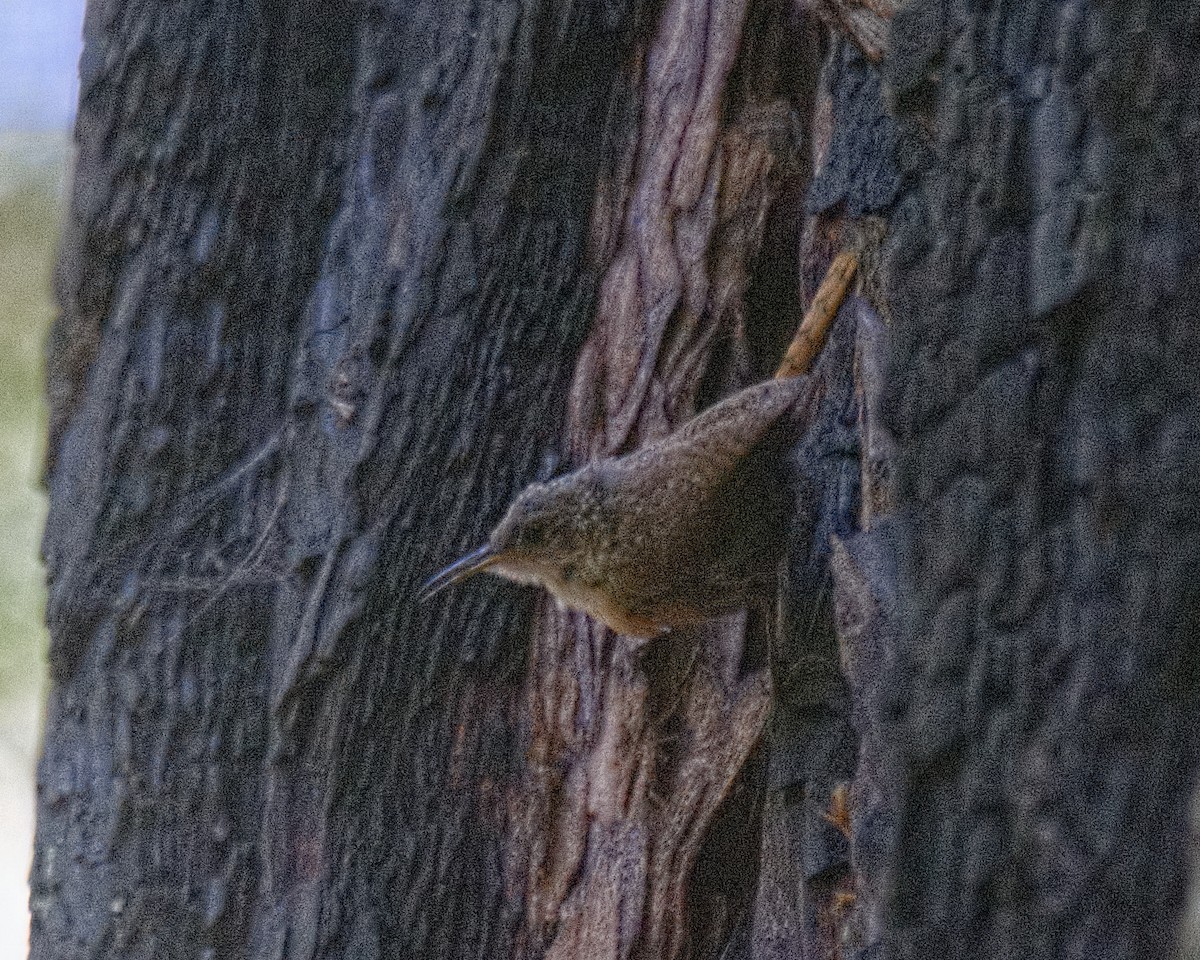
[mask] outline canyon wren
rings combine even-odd
[[[776,378],[744,389],[704,411],[676,431],[631,453],[596,461],[548,482],[532,484],[518,495],[485,544],[434,575],[421,589],[421,601],[480,571],[545,588],[565,607],[583,611],[620,634],[644,639],[741,609],[772,593],[794,502],[783,460],[796,431],[787,429],[787,414],[812,398],[812,382],[803,375],[826,333],[857,263],[852,254],[841,254],[833,263],[791,345]]]

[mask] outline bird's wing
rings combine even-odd
[[[693,476],[700,485],[706,488],[720,475],[733,470],[761,441],[786,412],[813,396],[814,384],[810,378],[799,376],[765,382],[743,389],[711,407],[668,436],[626,456],[615,462],[623,470],[643,472],[648,477],[658,474],[675,478]]]
[[[728,524],[730,490],[771,428],[797,403],[806,402],[812,395],[812,381],[799,377],[760,384],[746,389],[713,406],[672,435],[631,454],[598,464],[596,470],[606,481],[637,492],[641,509],[622,511],[615,538],[623,542],[641,544],[639,548],[667,581],[684,572],[671,570],[685,558],[709,555]],[[653,584],[636,585],[636,593],[652,590]]]

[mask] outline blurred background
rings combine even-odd
[[[54,311],[49,282],[67,190],[71,126],[75,106],[84,0],[0,0],[0,959],[25,957],[28,937],[27,880],[32,845],[34,773],[45,684],[44,586],[37,552],[46,502],[39,485],[45,418],[42,373],[43,341]]]

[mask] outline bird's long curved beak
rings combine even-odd
[[[489,545],[485,545],[462,557],[434,575],[423,584],[418,595],[418,602],[424,602],[444,589],[466,578],[490,565],[496,558],[496,554]]]

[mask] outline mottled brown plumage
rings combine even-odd
[[[806,377],[790,377],[752,385],[710,408],[669,436],[629,454],[598,461],[546,483],[535,483],[522,491],[490,536],[487,544],[434,576],[424,587],[423,599],[476,572],[485,571],[519,582],[544,586],[566,607],[584,611],[620,633],[644,638],[733,611],[768,593],[774,583],[790,507],[780,448],[787,432],[771,429],[806,397],[811,385]]]

